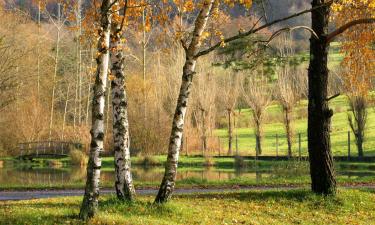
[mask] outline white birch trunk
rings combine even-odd
[[[79,216],[82,219],[87,219],[93,217],[96,213],[98,209],[99,185],[100,178],[101,160],[100,154],[103,150],[104,130],[104,120],[105,94],[108,74],[109,54],[110,33],[112,13],[110,9],[109,9],[112,3],[112,0],[103,0],[101,7],[101,15],[100,19],[101,27],[99,31],[99,39],[97,48],[99,53],[97,57],[97,69],[94,87],[94,93],[92,105],[92,119],[91,140],[89,158],[87,169],[87,178],[84,196]]]
[[[181,147],[184,125],[184,121],[187,109],[188,102],[191,89],[192,81],[195,70],[197,60],[195,56],[198,52],[201,45],[201,36],[204,31],[215,0],[211,0],[209,1],[204,1],[203,5],[195,21],[195,26],[192,35],[192,39],[189,47],[185,50],[186,54],[186,60],[183,68],[182,81],[173,120],[169,144],[167,161],[165,168],[165,173],[157,195],[155,201],[157,203],[163,203],[168,201],[173,193],[176,179],[179,154]]]
[[[112,74],[115,77],[112,81],[112,89],[113,123],[113,133],[115,158],[114,159],[116,180],[115,185],[117,196],[120,200],[132,201],[135,195],[135,191],[133,183],[131,171],[130,150],[129,128],[127,108],[128,102],[125,87],[124,61],[125,59],[121,44],[121,26],[117,22],[114,26],[114,33],[111,39],[111,52]]]

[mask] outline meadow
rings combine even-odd
[[[34,200],[0,202],[0,224],[132,224],[251,224],[372,224],[375,216],[375,195],[373,191],[364,189],[358,190],[351,190],[339,189],[338,195],[334,197],[328,197],[316,195],[305,189],[300,190],[276,191],[244,191],[228,193],[175,195],[172,201],[164,205],[152,205],[153,196],[138,196],[134,203],[124,203],[117,200],[115,196],[104,196],[100,197],[99,212],[97,216],[87,222],[83,222],[77,218],[82,197],[68,197]]]

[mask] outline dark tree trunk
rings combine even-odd
[[[262,155],[262,136],[263,136],[262,132],[262,128],[260,122],[261,121],[256,121],[255,124],[256,127],[255,128],[256,147],[256,156]]]
[[[328,26],[330,10],[330,5],[327,5],[327,0],[312,0],[312,8],[320,7],[312,12],[312,28],[317,35],[319,39],[312,37],[310,39],[310,64],[308,73],[309,89],[308,120],[308,146],[310,165],[311,182],[312,191],[321,194],[336,194],[336,182],[332,155],[330,145],[330,124],[333,111],[328,106],[327,94],[328,78],[328,70],[327,65],[329,44],[327,44],[326,36],[328,31]]]
[[[232,149],[233,137],[233,132],[232,121],[231,114],[232,116],[232,111],[230,110],[228,110],[228,151],[227,155],[231,156],[233,153]]]
[[[293,135],[291,127],[291,109],[287,107],[285,108],[284,109],[284,120],[286,132],[287,143],[288,149],[288,158],[291,158],[292,156],[292,141]]]
[[[202,142],[202,153],[204,157],[206,155],[207,147],[207,137],[206,135],[207,131],[206,127],[206,123],[205,118],[206,120],[206,114],[205,110],[201,109],[202,128],[202,138],[201,136]]]
[[[358,153],[358,157],[363,157],[364,155],[363,148],[363,144],[365,136],[365,129],[367,121],[367,101],[365,96],[353,96],[349,97],[349,102],[350,108],[352,112],[348,114],[348,118],[349,124],[355,136],[355,142],[357,147]]]
[[[358,133],[356,136],[356,143],[358,151],[358,157],[361,158],[364,156],[363,149],[363,139],[364,139],[361,133]]]

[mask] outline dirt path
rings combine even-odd
[[[84,192],[82,189],[73,189],[69,190],[43,190],[21,191],[0,191],[0,201],[15,200],[27,200],[32,199],[51,198],[55,197],[78,196],[82,196]],[[209,188],[201,189],[197,188],[181,189],[176,189],[174,194],[183,194],[206,193],[212,193],[235,192],[241,191],[260,190],[285,190],[302,189],[307,187],[305,186],[250,186],[248,187],[243,187],[221,188]],[[368,185],[366,184],[361,185],[345,185],[339,187],[351,189],[362,188],[375,189],[375,184]],[[155,195],[158,191],[155,189],[138,189],[137,192],[138,195]],[[99,192],[102,194],[115,194],[115,191],[111,189],[103,189]]]

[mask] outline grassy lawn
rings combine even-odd
[[[290,191],[260,191],[208,194],[176,195],[168,204],[161,206],[151,204],[153,197],[138,197],[136,202],[132,204],[118,202],[114,196],[103,196],[100,200],[100,210],[97,216],[88,222],[88,224],[370,224],[374,222],[375,214],[375,195],[372,191],[364,190],[340,190],[336,197],[325,197],[315,195],[306,190],[294,190]],[[0,202],[0,224],[84,224],[77,217],[82,197],[59,198],[36,200]]]
[[[350,130],[347,119],[348,115],[347,111],[348,107],[346,96],[340,96],[333,100],[330,105],[334,112],[332,120],[331,135],[331,144],[333,154],[337,156],[346,156],[348,153],[348,131]],[[284,128],[280,118],[282,110],[280,106],[274,104],[267,108],[267,118],[264,126],[263,155],[276,155],[276,135],[279,135],[279,149],[278,151],[279,155],[287,155],[287,145]],[[294,117],[297,118],[294,122],[294,128],[295,134],[293,150],[294,155],[298,155],[298,133],[301,133],[301,143],[302,155],[307,155],[307,123],[306,114],[301,117],[302,112],[307,109],[307,101],[301,101],[294,111]],[[233,133],[238,135],[238,144],[239,154],[244,155],[255,155],[255,136],[252,127],[242,127],[235,129],[237,130]],[[375,114],[373,108],[368,108],[368,118],[366,135],[366,139],[364,145],[364,155],[371,156],[375,155],[375,127],[371,124],[375,124]],[[220,137],[222,149],[226,150],[228,145],[227,128],[217,129],[214,133]],[[251,122],[251,111],[248,109],[243,109],[238,119],[239,124],[246,124],[246,120]],[[351,132],[351,155],[356,157],[357,153],[354,140],[354,136]]]

